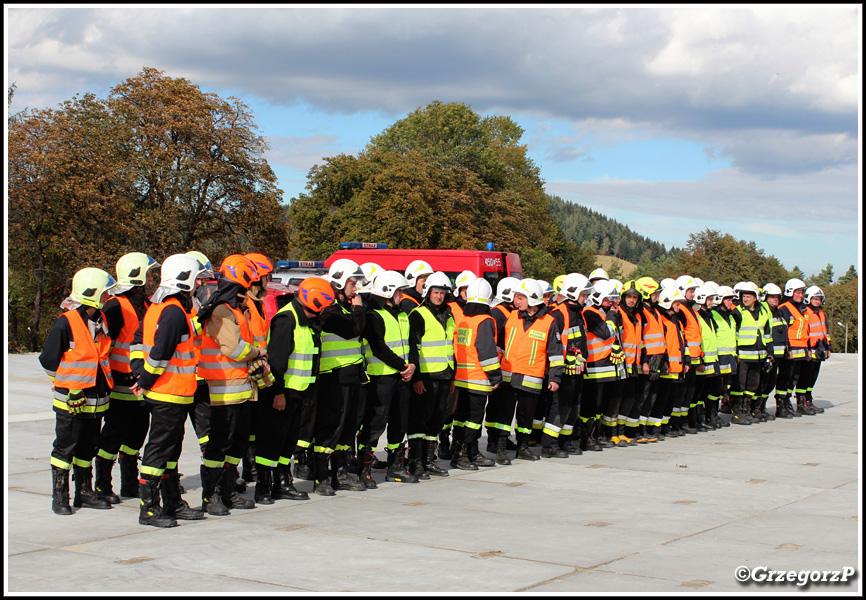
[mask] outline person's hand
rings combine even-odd
[[[274,396],[273,406],[276,411],[283,411],[286,406],[285,394],[278,394]]]
[[[491,391],[494,391],[498,389],[500,384],[498,383],[492,387]]]
[[[426,391],[423,381],[418,381],[413,384],[413,390],[416,395],[423,395]]]
[[[559,384],[552,381],[548,383],[548,389],[553,392],[556,392],[559,388]]]
[[[413,363],[409,363],[406,369],[399,373],[403,381],[407,382],[411,381],[413,375],[415,370],[415,366]]]
[[[67,396],[66,403],[70,414],[80,414],[86,402],[83,395],[83,391],[79,390],[70,390]]]
[[[133,393],[135,396],[140,397],[143,395],[143,389],[136,381],[130,388],[130,389]]]
[[[350,303],[354,306],[363,306],[363,302],[359,294],[354,294],[350,300]]]
[[[648,363],[643,363],[641,366],[642,374],[645,375],[649,375],[650,373],[650,367]]]

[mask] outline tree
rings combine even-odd
[[[834,352],[842,352],[845,348],[845,328],[837,325],[838,321],[848,325],[848,352],[858,352],[859,312],[858,280],[856,276],[844,282],[839,281],[823,289],[825,293],[825,304],[823,308],[826,314],[828,330],[831,340],[831,347]]]
[[[704,280],[710,280],[731,286],[739,281],[752,281],[760,287],[769,282],[785,283],[789,274],[774,256],[765,256],[763,250],[757,248],[754,242],[736,240],[729,234],[722,235],[720,231],[707,229],[697,234],[691,234],[685,250],[676,254],[676,260],[665,270],[664,277],[676,277],[685,273]]]
[[[849,282],[858,278],[858,275],[854,265],[851,265],[846,273],[837,280],[837,283],[844,284]]]
[[[833,269],[832,265],[828,263],[824,269],[818,274],[806,280],[807,285],[812,286],[818,286],[823,290],[827,288],[832,284],[833,278]]]

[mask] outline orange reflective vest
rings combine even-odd
[[[247,302],[247,308],[249,312],[249,317],[248,322],[250,330],[252,333],[255,346],[261,348],[266,348],[269,328],[266,319],[261,315],[255,302],[251,298]]]
[[[449,306],[456,325],[460,320],[463,316],[463,310],[458,302],[453,301],[448,303],[448,307]]]
[[[691,360],[691,364],[701,364],[701,357],[703,356],[701,332],[700,325],[694,312],[682,303],[679,310],[684,315],[686,322],[684,330],[684,335]]]
[[[806,313],[808,318],[809,336],[809,347],[816,348],[828,335],[826,324],[826,320],[824,312],[820,307],[817,310],[809,305]]]
[[[104,327],[98,333],[95,342],[89,328],[77,310],[69,310],[62,315],[69,323],[72,335],[69,347],[62,356],[61,361],[54,374],[54,406],[68,411],[66,404],[67,394],[60,392],[58,388],[69,390],[83,390],[95,387],[97,382],[98,370],[102,369],[110,388],[113,384],[109,359],[111,340]],[[104,412],[108,407],[110,398],[106,397],[100,399],[85,397],[86,403],[82,410],[89,413]]]
[[[484,321],[490,319],[495,333],[496,323],[490,315],[484,314],[468,317],[462,314],[455,328],[455,343],[454,347],[455,371],[455,386],[483,393],[488,393],[492,391],[492,386],[486,372],[501,368],[498,356],[482,361],[480,360],[476,343],[479,328]]]
[[[142,348],[144,359],[144,369],[151,373],[161,373],[150,389],[143,391],[146,397],[153,400],[181,404],[191,404],[197,387],[196,374],[196,356],[194,344],[195,331],[191,321],[191,313],[186,312],[177,298],[170,298],[164,302],[151,305],[146,312],[142,325]],[[168,306],[178,306],[187,316],[188,330],[181,338],[170,359],[157,361],[152,359],[150,354],[154,346],[159,319],[162,313]]]
[[[643,318],[642,337],[643,345],[648,356],[663,354],[666,348],[664,328],[661,321],[662,317],[644,305],[642,313]]]
[[[129,299],[122,295],[116,297],[120,306],[123,319],[123,326],[117,338],[114,342],[109,357],[111,369],[123,373],[131,373],[130,355],[132,343],[135,333],[140,325],[139,317]]]
[[[664,330],[666,350],[668,354],[668,359],[669,375],[662,375],[662,377],[676,379],[678,374],[682,373],[684,369],[683,358],[684,360],[685,340],[683,334],[676,317],[668,318],[662,316],[661,321]]]
[[[198,365],[198,375],[207,380],[211,404],[237,404],[253,398],[253,388],[248,379],[251,360],[245,360],[244,357],[257,356],[254,339],[248,321],[240,309],[225,305],[232,311],[239,326],[241,338],[232,353],[228,356],[224,355],[217,340],[208,333],[209,320],[205,325],[201,348],[201,355]]]
[[[505,347],[502,359],[503,379],[511,383],[512,387],[525,389],[536,392],[541,392],[547,364],[547,356],[548,334],[551,327],[555,322],[550,313],[534,320],[528,329],[524,329],[524,320],[519,317],[519,311],[515,310],[511,312],[505,326]]]
[[[636,323],[632,323],[628,314],[621,306],[617,307],[623,325],[621,337],[625,359],[625,364],[633,366],[638,363],[641,340],[641,322],[639,316]]]
[[[604,338],[598,337],[591,329],[587,328],[587,349],[588,353],[586,369],[584,376],[585,379],[594,379],[598,380],[607,379],[613,379],[617,377],[617,367],[609,359],[613,345],[617,338],[612,332],[610,337]],[[585,306],[584,311],[593,312],[599,316],[601,320],[606,322],[606,318],[604,314],[598,307],[592,306]]]
[[[802,359],[806,357],[806,349],[809,344],[810,336],[807,316],[801,312],[790,300],[780,305],[779,309],[786,308],[792,316],[792,320],[788,325],[788,339],[790,351],[793,359]]]

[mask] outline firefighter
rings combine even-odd
[[[99,443],[99,449],[95,461],[95,492],[112,504],[120,503],[120,499],[112,490],[111,472],[115,460],[119,461],[121,481],[120,496],[138,497],[138,471],[139,451],[144,443],[149,425],[149,415],[145,402],[132,392],[131,387],[137,382],[132,372],[130,356],[133,339],[150,303],[145,287],[148,282],[150,269],[161,265],[145,253],[134,252],[122,256],[116,263],[117,285],[111,290],[112,298],[105,303],[103,311],[108,332],[113,341],[112,349],[109,358],[112,371],[113,386],[110,396],[113,401],[106,412]]]
[[[827,329],[826,316],[822,308],[825,298],[823,291],[817,286],[811,286],[805,290],[804,299],[806,304],[809,330],[809,346],[811,358],[802,368],[800,390],[804,397],[805,406],[818,414],[822,414],[825,409],[814,406],[812,399],[812,390],[817,380],[821,363],[829,358],[831,353],[830,342]]]
[[[479,465],[470,458],[472,454],[478,455],[477,449],[485,408],[489,396],[501,383],[501,371],[496,341],[496,324],[490,314],[489,304],[492,298],[492,288],[484,278],[476,278],[466,286],[466,302],[455,326],[454,358],[456,367],[455,382],[459,395],[456,416],[463,424],[463,439],[456,444],[456,467],[462,470],[477,470]],[[497,439],[496,463],[505,465],[512,464],[507,456],[505,436]]]
[[[438,446],[436,453],[439,459],[451,460],[451,446],[450,437],[459,394],[456,388],[449,396],[443,423],[443,428],[439,435]],[[461,319],[467,300],[467,291],[469,284],[478,277],[471,271],[465,269],[456,277],[454,285],[455,289],[453,301],[448,302],[455,324]]]
[[[151,425],[141,464],[139,524],[170,528],[177,524],[176,519],[199,520],[204,518],[203,511],[192,508],[182,499],[177,472],[177,461],[180,455],[187,412],[196,391],[196,353],[194,347],[195,330],[192,320],[192,294],[201,264],[194,258],[183,253],[167,257],[161,268],[161,281],[136,335],[131,367],[138,378],[138,384],[132,388],[135,394],[142,394],[150,410]],[[160,506],[158,495],[161,487],[164,511]]]
[[[682,405],[684,389],[684,374],[691,369],[686,341],[682,324],[679,318],[680,306],[685,300],[684,294],[675,286],[663,287],[659,295],[658,306],[665,339],[667,360],[662,366],[659,378],[657,396],[647,419],[647,442],[654,443],[661,440],[661,428],[665,418],[672,414],[674,408]]]
[[[190,407],[188,416],[193,426],[202,455],[209,438],[210,426],[210,402],[207,381],[196,373],[197,387],[193,403]],[[195,316],[209,298],[209,289],[204,284],[215,277],[211,261],[203,253],[196,251],[189,251],[185,254],[197,259],[202,267],[196,279],[196,287],[193,293],[193,312]],[[201,326],[198,320],[194,318],[193,323],[196,327],[195,346],[198,360],[200,359],[202,338]]]
[[[547,378],[547,389],[554,393],[558,390],[564,364],[564,354],[560,335],[554,319],[548,312],[543,300],[543,290],[535,280],[524,279],[514,291],[515,310],[511,313],[505,326],[503,343],[505,347],[501,362],[503,371],[511,374],[502,376],[514,393],[514,402],[509,406],[508,414],[515,411],[518,445],[515,458],[523,460],[540,460],[528,446],[536,404]]]
[[[701,344],[702,356],[701,365],[698,369],[697,378],[701,385],[697,386],[697,410],[695,423],[688,422],[689,428],[695,428],[699,433],[717,429],[714,420],[717,413],[719,400],[722,394],[719,364],[719,358],[716,323],[712,315],[712,308],[714,304],[717,290],[712,283],[706,283],[696,289],[694,298],[701,331]]]
[[[317,417],[314,435],[316,448],[330,453],[331,486],[334,490],[363,491],[367,488],[353,475],[348,472],[348,453],[353,450],[359,415],[359,393],[362,381],[365,377],[361,339],[365,324],[365,310],[361,298],[356,292],[357,283],[365,278],[358,264],[350,259],[337,259],[331,266],[327,275],[335,301],[323,309],[320,315],[322,349],[320,359],[318,386]]]
[[[448,472],[436,464],[435,445],[442,430],[449,397],[454,390],[454,319],[446,299],[451,289],[451,281],[445,273],[437,271],[430,275],[424,282],[422,304],[409,313],[410,335],[410,354],[418,356],[418,369],[413,373],[412,386],[413,395],[410,401],[408,421],[409,471],[423,481],[431,476],[442,477],[447,476]]]
[[[737,360],[735,322],[731,313],[733,293],[732,287],[724,286],[719,286],[717,290],[716,303],[712,306],[711,315],[715,325],[720,379],[720,384],[717,388],[717,392],[720,396],[713,420],[717,429],[723,427],[730,427],[730,422],[721,418],[720,413],[727,402],[727,394],[731,384],[731,380],[737,378]]]
[[[640,444],[647,443],[647,420],[656,401],[658,391],[660,374],[667,361],[665,337],[658,301],[661,290],[660,284],[649,276],[636,279],[635,284],[641,295],[640,311],[642,324],[638,379],[636,383],[635,402],[626,423],[626,437]]]
[[[405,469],[405,447],[404,440],[408,424],[408,405],[410,393],[410,383],[417,366],[418,357],[412,355],[409,340],[409,322],[407,313],[400,309],[403,291],[409,284],[404,276],[394,271],[384,271],[375,277],[370,294],[365,326],[365,357],[370,383],[366,409],[358,439],[359,462],[361,471],[359,479],[369,488],[375,487],[371,473],[373,456],[380,437],[387,430],[387,445],[388,465],[386,480],[392,482],[417,483],[419,479]]]
[[[806,285],[801,279],[793,278],[786,282],[782,303],[779,308],[782,319],[788,327],[788,351],[784,358],[780,358],[776,388],[776,399],[782,393],[784,398],[789,403],[792,394],[796,393],[796,411],[802,415],[810,415],[816,413],[806,406],[804,395],[796,392],[799,381],[802,366],[809,360],[810,353],[809,346],[809,325],[806,313],[806,305],[803,301]]]
[[[637,403],[638,377],[641,367],[643,328],[642,295],[635,281],[629,281],[624,286],[620,294],[622,300],[616,312],[621,329],[621,338],[625,359],[624,364],[626,377],[618,379],[614,385],[615,393],[619,395],[618,415],[616,421],[616,429],[611,441],[621,447],[638,445],[634,437],[626,436],[626,424],[631,423],[637,425],[638,421],[633,415],[634,407]]]
[[[754,282],[746,282],[739,289],[740,304],[734,312],[736,326],[738,361],[738,381],[742,396],[739,407],[734,405],[732,423],[739,424],[749,424],[759,421],[757,414],[760,401],[757,397],[760,387],[760,376],[765,363],[768,359],[767,347],[772,340],[770,329],[768,314],[760,309],[758,302],[759,290]],[[755,418],[751,418],[754,413]]]
[[[85,268],[74,274],[70,299],[78,308],[71,308],[60,315],[49,333],[39,358],[40,363],[53,383],[53,409],[55,413],[56,433],[50,460],[52,472],[52,511],[60,515],[69,515],[73,512],[69,504],[69,470],[73,470],[75,485],[74,506],[108,510],[112,506],[106,499],[100,498],[92,488],[92,462],[98,451],[100,425],[103,414],[109,407],[110,393],[113,383],[109,357],[111,344],[102,309],[109,296],[109,291],[117,283],[106,271],[94,268]]]
[[[425,281],[434,271],[430,264],[422,260],[415,260],[409,264],[405,270],[404,276],[409,285],[402,293],[402,299],[399,306],[407,314],[420,305],[423,300],[423,286]]]
[[[321,346],[319,317],[324,309],[334,303],[334,293],[330,282],[320,277],[308,277],[302,281],[293,299],[278,311],[271,321],[268,339],[268,358],[275,380],[271,402],[263,407],[265,419],[260,421],[261,427],[257,440],[257,463],[264,480],[273,481],[271,494],[277,498],[285,497],[294,500],[307,500],[308,495],[295,489],[288,473],[289,455],[296,447],[305,412],[304,406],[315,406],[317,399]],[[314,492],[324,496],[334,496],[334,490],[330,483],[328,464],[330,453],[323,450],[315,453],[313,468]],[[260,494],[266,492],[265,485],[256,483]],[[274,476],[274,469],[280,469],[284,476]]]
[[[696,311],[694,299],[695,291],[700,284],[689,275],[682,275],[676,279],[676,285],[686,299],[680,303],[678,317],[682,324],[692,368],[684,372],[684,391],[682,405],[674,408],[674,413],[669,417],[678,416],[680,422],[697,423],[697,408],[696,389],[698,368],[702,363],[701,330]]]
[[[255,501],[241,497],[235,486],[239,475],[237,468],[249,439],[249,414],[242,405],[255,397],[257,387],[251,382],[251,364],[256,363],[254,370],[262,374],[267,367],[266,355],[255,342],[254,336],[244,312],[248,298],[247,293],[251,284],[260,278],[255,266],[249,259],[237,254],[226,258],[221,266],[216,292],[196,316],[203,329],[201,356],[197,372],[207,380],[211,407],[209,440],[205,448],[203,465],[201,466],[203,507],[210,515],[227,516],[230,508],[247,509],[255,508]]]

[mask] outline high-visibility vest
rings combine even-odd
[[[707,323],[705,319],[699,313],[698,319],[701,330],[701,345],[703,356],[703,363],[704,367],[703,371],[698,371],[696,375],[701,375],[705,376],[718,374],[718,350],[716,334],[711,324]]]
[[[248,323],[253,336],[254,344],[260,348],[266,349],[267,347],[269,328],[267,320],[261,315],[256,304],[252,299],[248,299],[247,306],[249,313]]]
[[[767,314],[759,309],[759,316],[757,322],[749,310],[744,309],[742,305],[738,305],[736,309],[741,313],[741,323],[737,333],[737,338],[738,356],[741,361],[753,362],[758,361],[766,357],[767,353],[766,349],[758,347],[759,332],[761,332],[761,339],[763,342],[763,329],[767,322]]]
[[[813,348],[817,347],[822,340],[827,337],[827,330],[824,312],[820,307],[816,310],[810,304],[807,308],[807,312],[809,332],[809,346]]]
[[[201,349],[201,355],[198,366],[198,374],[207,380],[211,404],[231,404],[245,401],[253,398],[253,387],[249,380],[249,368],[252,358],[258,356],[255,345],[253,335],[246,318],[240,309],[226,305],[234,314],[240,329],[241,337],[236,347],[229,356],[223,354],[216,339],[208,332],[210,320],[205,323]]]
[[[505,327],[505,349],[502,362],[508,364],[508,370],[511,374],[508,380],[512,386],[540,392],[543,386],[543,381],[549,357],[547,355],[548,335],[551,325],[556,322],[550,314],[546,314],[534,320],[528,329],[524,329],[524,320],[519,317],[519,311],[515,310],[511,312]],[[561,364],[563,357],[557,357]]]
[[[110,367],[114,370],[123,373],[131,373],[130,354],[133,338],[140,324],[139,318],[130,300],[124,296],[116,296],[121,312],[123,319],[123,326],[117,338],[114,342],[109,357]]]
[[[142,325],[142,349],[144,357],[144,369],[151,374],[161,373],[151,388],[144,391],[145,396],[150,399],[169,403],[184,404],[192,404],[197,385],[196,376],[196,356],[194,345],[195,332],[190,320],[190,315],[176,298],[170,298],[164,302],[151,305],[146,312]],[[151,359],[150,354],[153,349],[159,318],[164,310],[170,306],[179,307],[187,316],[188,331],[182,335],[170,359],[158,361]]]
[[[578,346],[578,340],[583,337],[583,328],[577,323],[571,323],[572,319],[566,302],[561,302],[555,306],[553,310],[560,312],[563,316],[564,327],[561,334],[561,338],[563,349],[563,355],[565,356],[570,343],[573,346]]]
[[[364,358],[364,354],[360,337],[344,338],[334,333],[322,331],[321,336],[322,344],[319,371],[321,373],[329,373],[336,369],[362,363]],[[352,313],[340,304],[341,311],[347,315]]]
[[[679,374],[683,373],[684,369],[684,359],[685,341],[683,333],[680,327],[676,316],[671,317],[661,316],[661,323],[664,329],[666,349],[668,357],[668,366],[669,374],[660,376],[671,379],[677,379]]]
[[[639,317],[636,323],[632,323],[626,311],[621,306],[617,307],[623,324],[621,338],[626,366],[633,366],[637,364],[638,360],[641,342],[641,332],[642,326]]]
[[[704,355],[701,346],[701,329],[694,312],[682,303],[679,310],[685,316],[686,324],[684,328],[684,335],[691,359],[691,364],[696,365],[701,363],[700,358]]]
[[[111,341],[104,326],[97,334],[96,342],[78,310],[69,310],[62,315],[69,323],[72,335],[68,348],[63,354],[53,377],[54,387],[54,406],[60,409],[69,411],[66,403],[67,395],[60,392],[58,388],[70,390],[85,390],[96,386],[99,368],[103,371],[109,387],[113,386],[113,382],[109,360]],[[101,398],[84,397],[85,403],[81,412],[94,413],[102,413],[109,407],[109,396]]]
[[[421,373],[439,373],[448,368],[454,369],[454,332],[455,328],[454,319],[449,315],[446,326],[443,330],[441,322],[435,317],[427,306],[423,305],[416,308],[411,312],[417,313],[423,318],[425,329],[418,348],[419,356],[419,369]]]
[[[475,343],[479,328],[486,319],[493,321],[493,327],[495,332],[496,324],[492,317],[486,314],[482,314],[468,317],[463,314],[455,329],[455,344],[454,349],[455,371],[455,387],[459,387],[482,393],[488,393],[492,391],[492,386],[487,375],[487,371],[501,368],[498,356],[484,361],[480,361]]]
[[[455,324],[459,322],[463,315],[463,309],[457,301],[453,301],[448,303],[448,305],[451,311]]]
[[[799,312],[799,310],[791,301],[787,301],[778,308],[786,307],[792,316],[792,320],[788,325],[788,338],[792,359],[805,358],[806,352],[810,337],[807,316]]]
[[[491,307],[491,312],[497,310],[502,313],[503,316],[507,319],[513,311],[501,304],[497,304],[496,306]]]
[[[284,376],[284,388],[299,391],[304,391],[317,380],[314,370],[314,363],[315,355],[319,353],[319,349],[315,344],[313,332],[310,327],[301,325],[293,303],[289,302],[275,314],[286,313],[291,313],[295,320],[295,326],[293,330],[293,349],[288,358],[286,370]]]
[[[715,310],[711,310],[712,317],[716,325],[716,329],[715,333],[719,360],[719,374],[724,375],[733,373],[736,363],[736,335],[733,317],[729,314],[726,316]]]
[[[663,318],[648,307],[644,306],[642,311],[643,317],[642,337],[643,345],[648,356],[663,354],[666,347],[664,329],[660,319]]]
[[[617,377],[617,368],[609,359],[613,345],[617,337],[613,335],[608,338],[600,338],[592,331],[587,328],[587,348],[588,354],[586,368],[584,375],[584,379],[613,379]],[[587,306],[583,310],[596,313],[602,320],[606,320],[604,314],[596,306]]]
[[[380,315],[385,325],[385,332],[384,339],[385,345],[404,361],[408,361],[409,349],[409,324],[408,315],[400,310],[397,319],[386,309],[376,309],[375,312]],[[365,350],[365,358],[367,365],[367,373],[372,376],[381,376],[394,374],[399,372],[375,356],[367,343]]]

